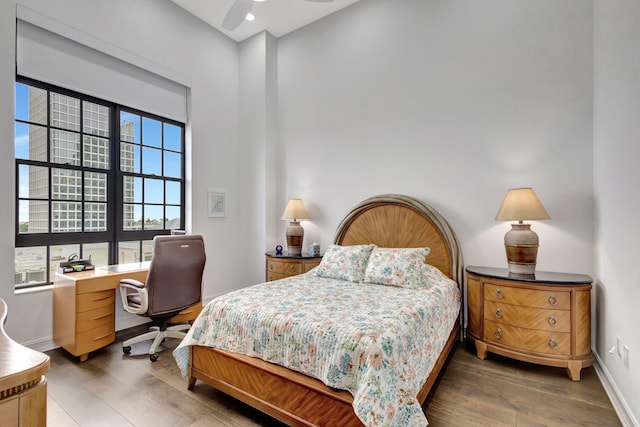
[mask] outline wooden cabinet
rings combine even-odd
[[[0,298],[0,425],[4,427],[15,427],[46,426],[47,418],[47,382],[45,374],[49,370],[50,364],[49,357],[45,354],[20,345],[7,336],[3,328],[7,315],[7,307],[4,301]]]
[[[310,271],[313,268],[320,264],[322,256],[315,256],[303,254],[296,256],[290,256],[285,253],[282,255],[276,255],[275,252],[266,252],[266,280],[271,281],[293,276]]]
[[[53,296],[54,300],[54,313],[53,337],[55,342],[74,356],[79,356],[81,361],[87,360],[89,353],[105,346],[115,341],[115,308],[116,288],[119,283],[119,279],[125,275],[114,274],[106,270],[97,269],[93,271],[79,272],[64,274],[57,273],[54,282]],[[146,268],[126,273],[126,277],[145,282],[147,273]]]
[[[592,365],[594,359],[591,349],[591,321],[590,294],[592,279],[586,275],[538,272],[534,276],[522,275],[510,275],[507,269],[476,267],[467,267],[467,303],[468,315],[467,336],[475,345],[478,358],[485,359],[489,352],[528,362],[557,367],[565,367],[570,378],[579,382],[581,369]]]

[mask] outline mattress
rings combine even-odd
[[[457,319],[461,304],[460,292],[456,283],[431,266],[425,264],[424,286],[412,288],[353,282],[318,276],[315,271],[285,279],[251,286],[217,297],[206,305],[185,338],[173,353],[183,375],[187,375],[190,345],[214,347],[263,359],[318,379],[330,387],[349,391],[354,397],[353,405],[355,413],[365,425],[422,426],[428,424],[416,396],[433,367]]]

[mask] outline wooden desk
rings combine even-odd
[[[62,274],[57,272],[54,279],[53,300],[53,337],[55,342],[74,356],[79,356],[81,361],[87,361],[90,352],[101,348],[115,341],[115,309],[116,291],[122,278],[130,278],[144,282],[147,276],[149,262],[125,264],[100,268],[94,270]],[[199,304],[185,310],[170,320],[170,324],[195,320],[203,305]]]
[[[47,399],[46,385],[47,381],[44,375],[49,369],[50,365],[49,357],[43,353],[30,349],[19,344],[6,335],[3,326],[7,316],[7,304],[0,298],[0,425],[13,427],[24,426],[45,426],[47,417],[46,409]]]

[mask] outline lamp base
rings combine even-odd
[[[528,263],[528,264],[508,262],[508,270],[510,275],[523,276],[535,276],[535,272],[536,264],[532,264]]]
[[[286,229],[287,249],[289,255],[300,256],[302,252],[303,241],[304,233],[304,228],[300,225],[299,221],[291,221],[289,225]]]
[[[512,229],[505,234],[504,241],[507,260],[510,273],[522,275],[534,275],[536,266],[537,255],[539,244],[538,236],[534,231],[530,229],[530,224],[512,224]]]

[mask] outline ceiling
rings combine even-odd
[[[319,2],[300,0],[268,0],[260,2],[254,2],[251,12],[256,16],[253,22],[245,21],[232,31],[227,30],[222,27],[222,20],[235,0],[170,0],[195,16],[236,41],[241,41],[265,30],[277,37],[282,36],[350,5],[360,0],[337,0],[325,2]]]

